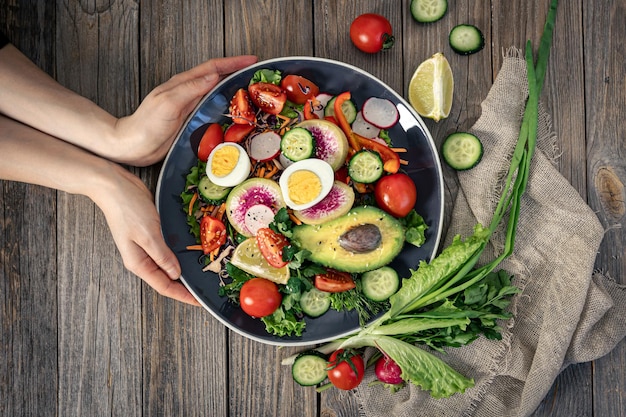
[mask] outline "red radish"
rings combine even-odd
[[[373,125],[382,129],[386,129],[395,125],[399,118],[399,113],[394,103],[387,99],[375,97],[371,97],[364,102],[362,109],[363,117],[365,120]]]
[[[353,123],[352,124],[352,128],[353,132],[361,136],[371,139],[376,138],[380,132],[381,129],[368,122],[364,119],[361,111],[359,111]]]
[[[246,227],[251,233],[251,234],[255,235],[259,229],[267,227],[274,219],[275,214],[271,208],[263,204],[257,204],[250,207],[246,212],[244,222]]]
[[[325,93],[321,93],[316,96],[317,101],[319,102],[319,106],[318,107],[313,109],[313,113],[317,115],[319,119],[324,119],[324,108],[326,105],[333,97],[332,95]]]
[[[281,138],[278,134],[272,131],[260,133],[252,137],[249,144],[249,157],[257,161],[262,162],[270,161],[279,155]]]
[[[378,379],[382,382],[386,384],[390,384],[395,385],[400,384],[404,382],[401,376],[402,372],[400,368],[392,359],[387,356],[384,356],[377,360],[375,367],[375,373]]]

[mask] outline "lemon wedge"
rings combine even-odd
[[[442,53],[437,53],[420,64],[414,73],[409,83],[408,93],[409,101],[412,106],[420,116],[432,119],[437,122],[449,116],[453,99],[454,83],[452,71],[448,61]]]
[[[286,284],[290,277],[288,266],[280,268],[275,268],[269,264],[262,254],[257,244],[255,236],[247,239],[237,246],[234,251],[230,262],[235,266],[248,273],[257,277],[264,278],[279,284]]]

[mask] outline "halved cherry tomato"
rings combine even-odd
[[[285,92],[281,87],[270,83],[258,82],[248,86],[248,91],[251,99],[254,105],[264,112],[275,115],[281,112],[287,99],[287,96]]]
[[[199,160],[206,162],[208,159],[210,153],[216,146],[224,141],[224,136],[222,128],[220,124],[216,123],[213,123],[208,126],[203,135],[200,141],[198,148],[197,155]]]
[[[255,112],[250,101],[250,97],[247,90],[240,88],[235,94],[231,100],[229,110],[231,116],[234,123],[249,125],[255,123]]]
[[[346,166],[341,166],[337,171],[335,171],[334,178],[337,182],[338,181],[348,184],[348,170]]]
[[[301,76],[295,75],[286,75],[281,81],[281,87],[286,91],[287,99],[296,104],[305,104],[308,99],[317,96],[319,93],[319,87],[309,80]]]
[[[226,228],[223,222],[218,219],[207,215],[203,217],[200,223],[200,234],[201,244],[204,254],[208,254],[221,246],[226,242],[227,234]]]
[[[365,370],[363,357],[356,352],[349,350],[339,349],[330,355],[327,371],[329,381],[336,387],[342,390],[351,390],[357,387],[363,379]]]
[[[263,256],[272,267],[281,268],[287,265],[288,261],[284,261],[282,257],[283,249],[290,244],[290,243],[284,235],[276,232],[269,228],[260,228],[257,232],[256,236],[257,244]]]
[[[253,317],[258,318],[272,314],[280,305],[282,301],[282,296],[276,284],[269,280],[262,278],[252,278],[244,283],[240,291],[239,298],[241,307],[244,312]]]
[[[403,173],[394,173],[396,174],[386,175],[377,181],[374,190],[374,195],[377,203],[380,208],[392,215],[399,218],[408,215],[415,205],[417,197],[417,192],[415,184],[409,176]]]
[[[235,123],[226,128],[224,135],[224,141],[229,142],[240,143],[255,129],[255,125],[245,124],[237,124]]]
[[[350,273],[327,268],[326,273],[315,275],[314,284],[318,290],[333,293],[346,291],[357,287]]]
[[[355,18],[350,27],[350,37],[355,46],[362,51],[368,53],[374,53],[391,48],[394,43],[394,38],[392,34],[392,28],[390,22],[383,16],[372,13],[366,13]]]

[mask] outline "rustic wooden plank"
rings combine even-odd
[[[56,254],[56,191],[24,184],[0,181],[0,295],[0,349],[4,352],[0,361],[0,415],[49,416],[55,415],[57,401],[57,343]],[[47,73],[53,74],[54,64],[52,31],[54,26],[46,24],[54,21],[54,5],[35,1],[24,1],[17,4],[0,1],[0,28],[12,42],[19,49]]]
[[[184,305],[157,295],[152,289],[144,285],[142,298],[143,310],[143,376],[144,386],[143,415],[179,415],[218,416],[227,415],[228,394],[227,388],[228,374],[227,339],[225,327],[203,309]],[[184,71],[205,60],[223,55],[222,1],[191,1],[183,4],[164,2],[141,2],[140,45],[140,97],[144,97],[155,87],[177,73]],[[159,165],[136,171],[151,190],[155,189]]]
[[[585,1],[583,12],[584,20],[582,25],[584,30],[586,119],[588,194],[589,205],[596,211],[601,222],[608,229],[600,248],[596,264],[599,269],[622,284],[626,284],[626,233],[623,228],[626,221],[626,140],[626,127],[623,122],[626,103],[626,83],[624,77],[624,63],[626,59],[626,51],[619,39],[626,35],[623,19],[626,7],[623,1],[608,1],[597,4]],[[622,340],[615,349],[606,356],[594,362],[593,374],[594,416],[626,415],[626,340]]]

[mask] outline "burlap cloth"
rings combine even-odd
[[[515,318],[503,324],[502,341],[492,341],[480,338],[468,346],[448,349],[443,359],[461,373],[475,379],[475,387],[446,399],[433,399],[414,385],[392,394],[380,385],[371,387],[366,383],[374,379],[371,369],[355,393],[363,416],[526,416],[533,412],[548,392],[558,374],[570,364],[593,360],[608,353],[626,334],[626,288],[594,270],[594,262],[604,231],[596,216],[566,179],[555,168],[547,155],[553,153],[554,138],[546,112],[540,111],[538,148],[534,158],[527,192],[523,199],[514,252],[500,267],[516,276],[514,283],[524,291],[514,298],[510,307]],[[470,130],[483,141],[485,152],[479,166],[458,175],[460,187],[454,206],[450,226],[443,243],[447,245],[455,234],[469,236],[475,223],[489,224],[519,131],[527,90],[525,62],[518,57],[519,50],[507,51],[501,70],[482,106],[481,117]],[[502,235],[496,234],[481,263],[493,258],[494,251],[501,247]]]

